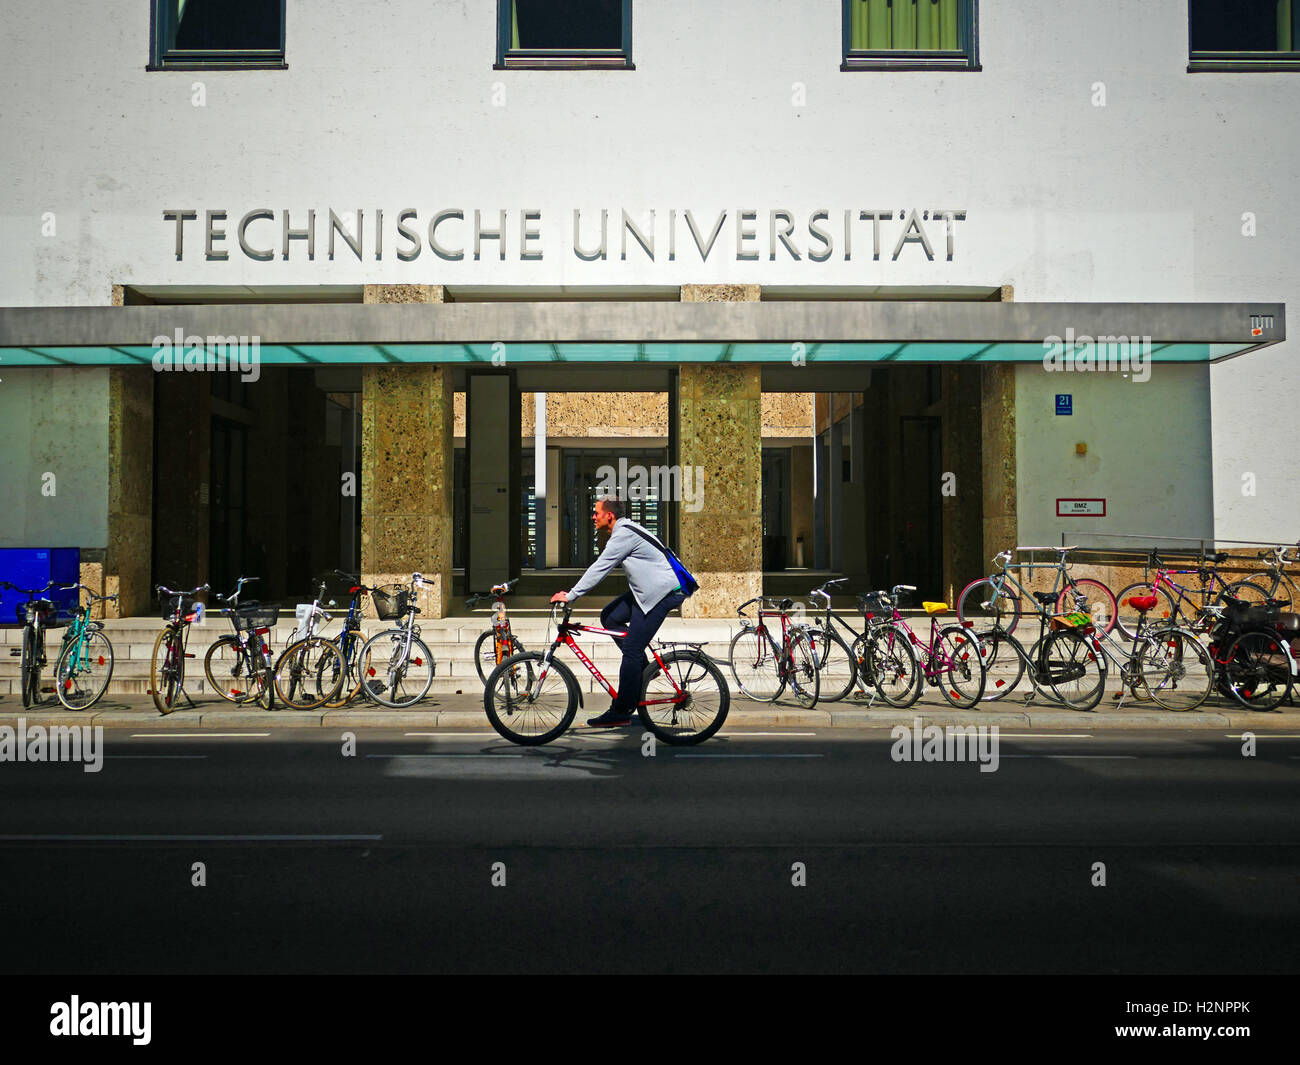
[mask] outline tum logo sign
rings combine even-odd
[[[1274,319],[1272,315],[1250,315],[1250,323],[1252,336],[1260,336],[1266,328],[1270,330],[1274,327]]]

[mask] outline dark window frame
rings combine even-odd
[[[1192,0],[1188,0],[1188,73],[1216,72],[1265,72],[1300,71],[1300,50],[1286,51],[1250,51],[1194,50],[1192,42]],[[1292,20],[1300,18],[1300,6],[1293,0],[1292,5]]]
[[[525,69],[532,70],[560,70],[593,69],[636,70],[632,58],[632,0],[622,0],[622,46],[618,49],[511,49],[511,16],[513,0],[497,0],[497,42],[495,70]]]
[[[185,71],[208,70],[287,69],[285,42],[287,29],[286,0],[280,0],[280,40],[278,49],[210,50],[168,48],[167,43],[171,28],[170,0],[150,0],[150,60],[146,67],[147,71],[180,70]]]
[[[962,7],[959,17],[959,40],[964,41],[964,47],[952,51],[888,50],[855,50],[850,47],[852,38],[851,0],[841,0],[842,18],[842,72],[865,71],[982,71],[978,55],[979,32],[978,0],[961,0]]]

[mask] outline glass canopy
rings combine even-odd
[[[1042,363],[1050,347],[1042,343],[969,341],[933,343],[927,342],[874,341],[794,344],[782,342],[724,344],[718,342],[439,344],[270,344],[258,346],[256,358],[263,365],[342,365],[372,363],[492,363],[494,355],[510,364],[540,363],[684,363],[717,362],[789,364],[799,354],[810,363]],[[205,346],[204,356],[190,348],[180,351],[141,346],[0,347],[0,369],[15,366],[103,366],[152,364],[156,354],[198,367],[224,349]],[[1133,355],[1162,363],[1209,363],[1224,360],[1262,346],[1254,343],[1152,342],[1148,352],[1134,345]],[[1109,350],[1103,345],[1093,350],[1095,359],[1106,359]],[[1110,350],[1112,359],[1128,353],[1124,345]],[[240,354],[233,346],[225,357],[233,362]],[[242,359],[250,359],[252,348],[245,348]]]

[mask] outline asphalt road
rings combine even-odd
[[[639,729],[573,737],[540,749],[515,748],[486,731],[429,735],[361,729],[349,757],[338,734],[316,729],[233,735],[141,729],[106,733],[106,758],[98,774],[72,764],[0,763],[0,865],[13,919],[0,939],[0,970],[31,973],[444,972],[770,972],[1279,973],[1300,969],[1300,734],[1261,735],[1253,758],[1225,731],[1015,734],[1003,730],[995,773],[970,762],[897,762],[888,731],[734,729],[699,747],[643,753]],[[192,884],[201,861],[206,884]]]

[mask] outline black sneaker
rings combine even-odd
[[[625,726],[631,724],[633,716],[625,711],[620,711],[612,708],[595,717],[587,719],[588,726],[600,728]]]

